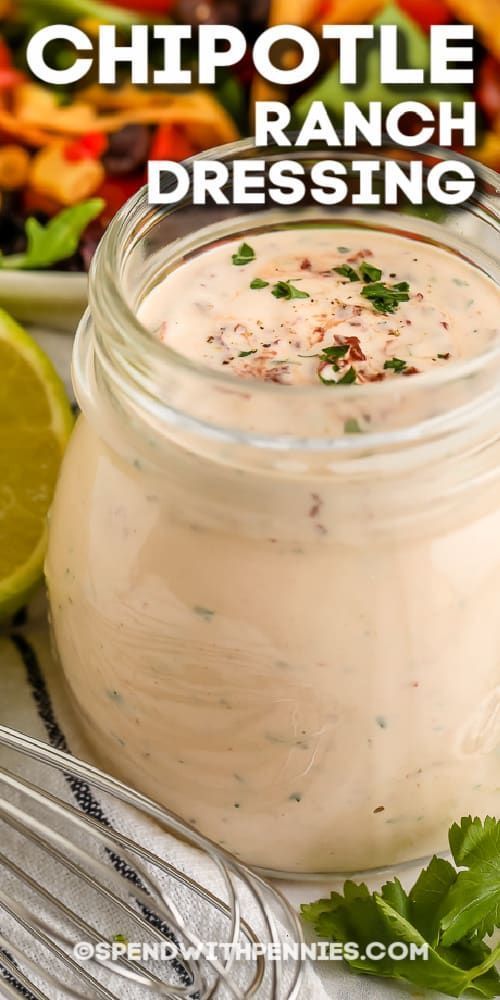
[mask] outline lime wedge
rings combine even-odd
[[[0,309],[0,621],[11,615],[22,606],[42,576],[47,534],[47,515],[52,499],[61,459],[73,425],[73,414],[64,387],[51,362],[32,338],[6,313]]]

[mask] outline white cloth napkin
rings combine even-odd
[[[29,610],[27,621],[0,638],[0,723],[85,759],[86,749],[79,736],[50,648],[45,601],[42,594]],[[114,822],[117,818],[120,829],[127,830],[144,845],[174,860],[215,892],[214,874],[209,864],[193,849],[184,847],[162,833],[155,824],[144,819],[138,831],[137,817],[124,806],[100,796],[98,802],[90,798],[85,787],[70,785],[59,772],[52,777],[55,792],[92,815],[101,810]],[[339,962],[319,962],[314,965],[308,963],[299,1000],[380,1000],[384,998],[438,998],[437,994],[404,987],[400,984],[355,975]],[[36,338],[52,357],[68,388],[70,383],[71,337],[47,331],[35,331]],[[330,888],[337,888],[333,881],[327,885],[303,882],[279,884],[279,888],[295,906],[329,894]],[[68,894],[68,883],[61,871],[50,869],[43,874],[55,895],[62,899]],[[84,917],[90,917],[85,908],[96,903],[84,894],[69,901]],[[94,922],[99,921],[105,937],[114,931],[105,908],[101,914],[92,914]],[[27,857],[24,845],[22,863],[38,877],[37,858]],[[41,779],[36,764],[28,761],[26,774],[34,784]],[[124,985],[121,994],[124,1000],[136,1000],[138,987]],[[66,994],[54,992],[49,1000],[66,1000]],[[5,752],[0,746],[0,764],[4,764]],[[414,873],[408,871],[408,883],[414,881]],[[0,874],[0,889],[5,888],[4,878]],[[20,991],[29,1000],[33,998]]]

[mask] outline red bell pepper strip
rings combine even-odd
[[[413,20],[422,27],[424,31],[428,32],[432,25],[440,25],[449,23],[452,19],[452,14],[445,0],[398,0],[398,6]]]
[[[190,157],[199,151],[194,145],[181,127],[168,123],[158,126],[151,145],[150,156],[150,160],[166,160],[181,161]]]
[[[14,68],[9,68],[0,68],[0,89],[11,89],[19,85],[25,79],[25,75],[20,71]]]
[[[108,145],[108,141],[105,135],[99,132],[94,132],[81,136],[76,140],[66,145],[64,149],[64,158],[70,162],[78,162],[87,159],[100,159],[106,150]]]
[[[4,40],[0,36],[0,69],[6,69],[12,67],[12,58],[10,50]]]

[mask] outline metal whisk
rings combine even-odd
[[[258,876],[163,808],[89,765],[5,727],[0,727],[0,995],[31,1000],[106,1000],[160,996],[168,998],[294,1000],[300,996],[302,936],[298,919],[284,898]],[[150,950],[135,957],[134,948],[146,942]],[[270,958],[263,946],[275,946]]]

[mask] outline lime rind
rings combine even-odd
[[[61,458],[74,424],[74,418],[64,385],[50,360],[31,336],[4,311],[0,308],[0,341],[6,341],[29,365],[46,397],[50,412],[51,420],[46,430],[59,445]],[[30,597],[43,575],[43,567],[47,544],[47,520],[41,523],[40,537],[30,555],[11,573],[0,581],[0,621],[4,621],[13,615]]]

